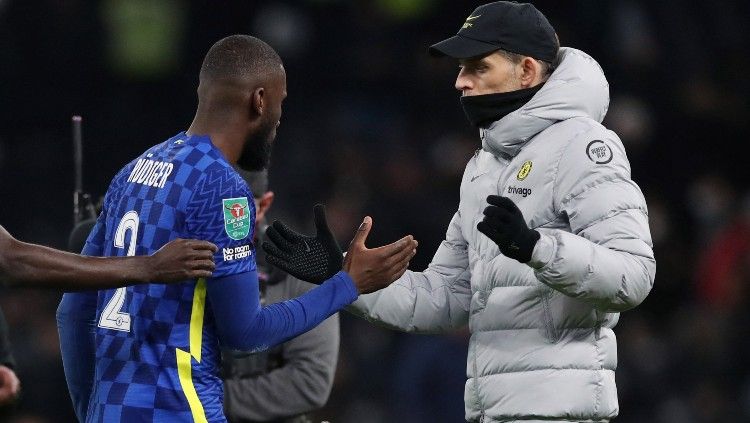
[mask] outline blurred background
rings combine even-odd
[[[365,213],[375,219],[369,245],[381,245],[410,232],[421,242],[411,268],[420,271],[429,263],[457,206],[459,182],[466,162],[481,143],[465,119],[453,86],[458,64],[428,58],[426,46],[454,34],[479,1],[427,0],[188,1],[175,0],[0,0],[0,222],[19,239],[64,248],[72,223],[73,167],[70,116],[84,115],[85,189],[100,196],[117,170],[148,147],[186,129],[193,117],[198,70],[209,45],[228,34],[245,33],[260,37],[277,49],[286,64],[289,92],[272,160],[270,185],[278,198],[270,215],[302,228],[310,228],[313,203],[325,202],[337,237],[346,244]],[[747,157],[750,81],[749,1],[551,0],[534,2],[556,26],[562,45],[584,49],[600,62],[610,82],[611,104],[605,124],[618,133],[627,148],[634,178],[646,194],[658,265],[655,287],[642,306],[623,314],[616,330],[619,340],[618,386],[621,414],[616,423],[647,422],[750,422],[750,164]],[[315,416],[334,422],[462,422],[468,331],[441,336],[404,335],[378,328],[344,313],[339,368],[329,404]],[[3,290],[0,303],[8,319],[24,393],[11,423],[74,422],[62,371],[54,314],[61,293]]]

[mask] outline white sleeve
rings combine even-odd
[[[593,138],[588,133],[571,142],[560,161],[553,194],[556,211],[567,216],[571,232],[555,229],[540,229],[541,237],[534,249],[529,265],[533,267],[538,280],[567,295],[591,303],[604,312],[616,312],[633,308],[643,301],[653,286],[656,267],[649,228],[647,207],[641,190],[631,179],[629,164],[623,146],[614,133],[607,132],[606,137]]]
[[[407,271],[403,276],[388,287],[374,293],[359,296],[358,300],[347,307],[348,311],[366,319],[393,329],[409,332],[433,333],[467,325],[471,296],[470,277],[467,244],[460,231],[460,214],[456,212],[447,230],[446,238],[441,244],[428,268],[423,272]]]

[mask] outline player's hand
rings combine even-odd
[[[217,250],[217,246],[207,241],[176,239],[166,244],[151,256],[149,273],[149,281],[157,281],[165,283],[182,281],[188,279],[206,278],[211,276],[215,267],[214,254]]]
[[[525,263],[531,259],[533,249],[540,237],[538,232],[529,228],[520,210],[512,200],[506,197],[491,195],[487,199],[489,206],[484,209],[484,219],[477,224],[477,229],[496,243],[503,255]]]
[[[325,212],[325,207],[321,204],[316,204],[314,210],[316,232],[315,236],[306,236],[296,232],[280,221],[275,221],[266,231],[266,235],[269,241],[263,242],[262,247],[267,254],[266,258],[269,263],[285,271],[298,279],[319,284],[330,278],[342,269],[343,258],[341,249],[332,234],[327,224]]]
[[[20,391],[20,382],[14,371],[7,367],[0,364],[0,407],[14,402],[17,398]]]
[[[369,249],[364,245],[372,226],[372,220],[368,215],[361,224],[349,246],[344,262],[343,268],[354,281],[360,295],[376,291],[389,285],[403,275],[407,269],[410,261],[416,253],[418,243],[411,234],[391,244],[376,248]]]

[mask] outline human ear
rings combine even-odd
[[[252,93],[250,106],[252,111],[259,116],[262,116],[263,114],[265,103],[264,99],[265,95],[265,89],[261,87],[255,89]]]
[[[273,191],[268,191],[261,196],[258,200],[258,206],[256,209],[256,220],[260,220],[264,218],[266,213],[270,208],[273,202],[275,195]]]
[[[534,86],[539,81],[541,73],[541,66],[536,60],[532,58],[527,56],[522,59],[520,64],[521,70],[520,80],[522,88],[528,88]]]

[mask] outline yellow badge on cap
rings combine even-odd
[[[532,163],[531,161],[527,161],[522,164],[522,165],[517,175],[517,179],[522,182],[528,176],[532,169]]]

